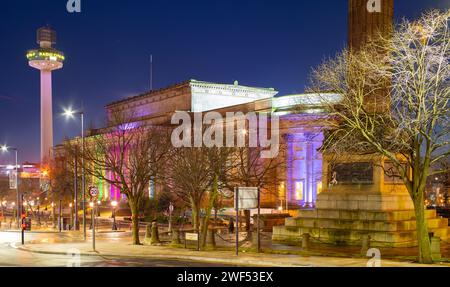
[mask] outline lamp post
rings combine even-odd
[[[34,215],[34,210],[35,202],[32,200],[31,200],[27,203],[29,204],[29,208],[32,214]]]
[[[82,149],[82,189],[83,211],[83,230],[84,240],[86,240],[87,233],[86,228],[86,203],[85,180],[85,176],[84,153],[85,144],[84,129],[84,112],[77,112],[70,109],[68,109],[64,111],[64,115],[68,118],[72,118],[76,115],[80,115],[81,123],[81,127]],[[74,225],[76,230],[78,230],[78,199],[77,188],[75,188],[75,220]]]
[[[18,209],[20,205],[19,185],[19,183],[18,176],[19,178],[18,171],[18,149],[16,148],[6,146],[2,146],[1,149],[2,152],[14,151],[15,153],[15,174],[16,172],[15,181],[15,185],[17,193],[17,199],[16,203]],[[17,222],[17,226],[20,230],[21,227],[20,218],[19,212],[17,212],[17,218],[16,216]]]
[[[116,208],[118,204],[118,202],[117,201],[113,201],[111,202],[112,210],[112,214],[113,222],[112,229],[113,231],[117,231],[118,230],[116,222]]]
[[[58,224],[59,226],[59,231],[61,234],[63,227],[63,214],[62,205],[62,201],[60,198],[59,205],[59,222],[58,220],[59,224]]]
[[[38,223],[37,221],[39,228],[41,225],[41,220],[40,205],[40,199],[38,196],[37,201],[37,207]]]
[[[52,223],[55,228],[56,228],[55,219],[56,221],[55,206],[54,202],[51,203],[52,211]]]
[[[169,207],[169,222],[168,231],[171,232],[172,232],[172,214],[174,210],[174,206],[172,202],[170,202]]]
[[[23,206],[21,207],[22,211],[20,217],[20,224],[21,234],[21,242],[23,246],[25,243],[25,237],[26,221],[27,213],[26,208],[26,204],[27,204],[24,198],[24,196],[22,193],[21,197],[22,203],[23,201]],[[18,207],[19,209],[19,206]]]
[[[95,242],[95,201],[94,199],[91,203],[90,201],[91,213],[92,231],[92,245],[94,253],[96,251]]]
[[[69,204],[70,210],[70,225],[74,224],[73,208],[73,204],[71,203]]]
[[[16,220],[17,220],[17,216],[18,212],[16,207],[16,203],[14,202],[12,202],[11,205],[11,207],[13,211],[13,216],[11,220],[11,224],[10,227],[12,226],[12,222]]]
[[[2,216],[3,222],[6,222],[5,209],[5,208],[7,205],[7,201],[3,201],[1,204],[2,208]]]

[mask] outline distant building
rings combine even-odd
[[[19,177],[20,181],[20,188],[23,187],[22,192],[29,194],[36,192],[39,192],[40,187],[41,175],[40,164],[26,162],[18,166]],[[16,198],[15,189],[11,189],[11,181],[13,178],[15,171],[15,165],[0,165],[0,198],[4,197],[7,198]]]

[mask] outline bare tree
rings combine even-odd
[[[260,188],[261,193],[270,196],[273,191],[277,191],[276,187],[279,181],[276,173],[286,167],[287,161],[279,159],[287,159],[284,155],[286,149],[280,147],[279,155],[277,157],[269,158],[262,158],[263,147],[245,147],[238,147],[234,149],[229,159],[230,168],[227,177],[227,185],[229,189],[236,187],[256,187]],[[250,210],[246,210],[245,212],[246,229],[250,232]]]
[[[74,191],[75,179],[74,181],[75,158],[76,152],[71,153],[67,153],[63,152],[64,146],[55,153],[55,156],[52,160],[48,161],[47,167],[48,169],[48,179],[50,187],[50,191],[49,198],[55,203],[61,200],[64,202],[70,202],[74,200]]]
[[[192,221],[194,229],[201,234],[202,242],[204,246],[208,226],[211,215],[212,209],[218,198],[223,195],[226,179],[226,162],[232,149],[227,148],[209,147],[201,146],[203,147],[182,147],[174,149],[170,159],[166,182],[171,191],[188,206],[192,209]],[[205,215],[201,222],[201,211],[205,210]],[[202,228],[200,231],[200,224]]]
[[[166,164],[167,156],[170,150],[170,136],[166,127],[156,127],[140,122],[133,122],[132,115],[120,112],[110,114],[109,127],[88,138],[86,143],[84,155],[86,163],[86,172],[94,177],[118,188],[126,197],[132,213],[132,242],[135,246],[140,244],[139,233],[139,212],[148,193],[148,186],[152,181],[156,184],[162,177],[162,172]],[[73,146],[69,149],[73,151]]]
[[[448,172],[442,169],[431,170],[430,166],[449,155],[450,108],[449,103],[450,53],[449,22],[450,12],[431,11],[425,14],[418,20],[413,22],[405,20],[399,25],[388,39],[378,38],[359,51],[343,51],[334,58],[327,60],[312,72],[312,87],[316,92],[331,91],[340,94],[342,98],[339,105],[329,104],[332,120],[328,121],[332,128],[324,144],[324,151],[338,153],[378,153],[392,162],[397,174],[405,185],[414,203],[416,216],[419,247],[419,261],[423,263],[432,263],[429,237],[424,204],[426,180],[430,176]]]

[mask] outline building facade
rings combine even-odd
[[[275,115],[279,116],[279,140],[281,148],[285,153],[280,154],[278,160],[283,162],[272,176],[274,180],[262,197],[262,206],[276,210],[294,209],[314,206],[317,195],[322,190],[322,157],[319,151],[323,141],[322,120],[327,114],[322,104],[324,96],[337,100],[338,96],[331,94],[320,95],[314,94],[306,94],[282,96],[277,96],[278,92],[272,88],[262,88],[243,86],[236,82],[232,84],[222,84],[193,80],[189,80],[179,84],[137,96],[114,102],[106,106],[106,113],[110,119],[115,113],[125,113],[129,116],[130,124],[149,125],[170,125],[172,117],[176,112],[184,111],[193,114],[199,113],[216,112],[224,115],[228,113],[250,113]],[[91,181],[98,185],[102,200],[117,200],[124,199],[118,188],[92,177]],[[153,197],[164,189],[150,181],[148,188],[148,197]],[[92,136],[102,131],[91,131]]]

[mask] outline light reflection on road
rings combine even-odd
[[[68,262],[72,259],[72,255],[64,255],[42,254],[24,251],[17,249],[21,244],[21,240],[20,233],[16,232],[0,232],[0,267],[66,267]],[[101,256],[81,256],[80,267],[208,267],[221,267],[226,265],[203,263],[189,262],[174,260],[157,259],[147,258],[109,258]],[[33,242],[48,243],[66,241],[71,239],[70,234],[60,233],[26,233],[26,243],[31,241]],[[115,235],[102,234],[101,236],[105,238],[110,238],[107,240],[116,241],[129,235],[126,234],[113,234]]]

